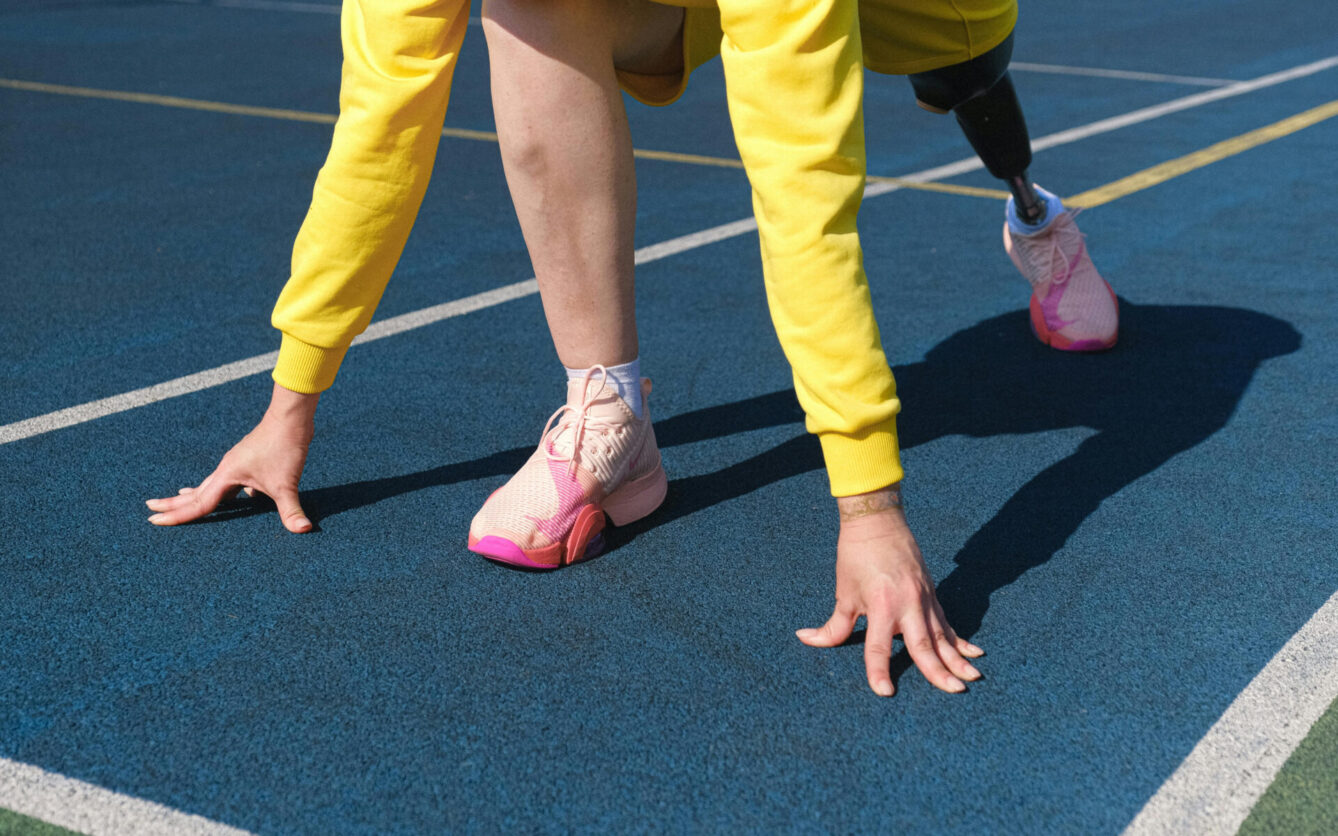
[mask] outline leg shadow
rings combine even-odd
[[[1105,499],[1225,427],[1263,361],[1299,350],[1301,335],[1287,322],[1249,310],[1222,307],[1136,305],[1122,300],[1122,343],[1100,355],[1070,355],[1043,347],[1029,335],[1024,310],[996,317],[956,333],[930,351],[923,361],[894,369],[905,407],[898,423],[903,450],[949,435],[980,437],[1025,434],[1082,426],[1098,430],[1069,456],[1037,473],[969,540],[938,587],[941,603],[958,632],[969,637],[981,628],[992,594],[1050,559]],[[664,449],[747,431],[794,424],[797,436],[767,451],[714,472],[672,480],[666,505],[643,522],[610,531],[609,551],[642,532],[823,466],[819,444],[802,430],[803,414],[789,389],[678,415],[656,423],[657,438]],[[480,478],[508,476],[520,467],[533,448],[525,447],[410,474],[304,492],[304,501],[315,518],[324,518],[416,490]]]
[[[955,629],[968,638],[981,628],[992,595],[1050,559],[1107,497],[1162,466],[1171,458],[1202,443],[1227,424],[1263,361],[1299,350],[1302,336],[1286,322],[1252,311],[1231,308],[1188,306],[1137,306],[1122,301],[1123,344],[1107,354],[1076,358],[1040,347],[1015,345],[1026,324],[1023,312],[987,321],[940,344],[920,364],[901,370],[900,385],[918,393],[904,423],[914,444],[950,433],[978,436],[1024,433],[1074,426],[1098,429],[1070,455],[1034,476],[969,540],[955,559],[956,567],[938,583],[939,600]],[[973,382],[974,386],[933,386],[930,382],[952,374]],[[911,666],[904,650],[893,661],[894,677]]]

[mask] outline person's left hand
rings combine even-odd
[[[803,643],[816,647],[834,647],[848,640],[860,615],[865,615],[867,624],[864,652],[866,672],[870,688],[881,696],[891,696],[895,689],[888,669],[894,636],[900,634],[914,663],[930,682],[942,690],[958,694],[966,690],[965,682],[979,679],[981,674],[965,657],[982,657],[984,651],[956,635],[938,603],[931,578],[917,544],[907,524],[895,488],[837,499],[842,518],[836,560],[836,607],[831,617],[822,627],[797,630],[796,634]]]

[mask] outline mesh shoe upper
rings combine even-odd
[[[653,471],[661,465],[647,408],[641,420],[594,372],[582,380],[569,381],[567,402],[548,421],[538,446],[524,466],[487,501],[471,523],[470,537],[499,536],[526,550],[544,548],[564,538],[583,506],[598,505],[621,485]]]
[[[1091,347],[1107,347],[1114,343],[1118,328],[1118,309],[1113,293],[1097,271],[1088,253],[1084,236],[1074,220],[1074,212],[1064,211],[1053,219],[1042,231],[1031,235],[1016,235],[1005,222],[1004,237],[1005,247],[1016,267],[1033,287],[1034,295],[1044,316],[1044,323],[1049,333],[1060,336],[1063,343]]]

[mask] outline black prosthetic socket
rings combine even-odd
[[[991,88],[959,105],[954,109],[954,114],[967,139],[992,175],[1002,180],[1008,181],[1026,172],[1031,162],[1031,150],[1028,132],[1010,77],[1005,73]]]
[[[1034,224],[1045,218],[1045,203],[1036,193],[1027,175],[1032,156],[1029,137],[1021,107],[1007,69],[1012,49],[1012,34],[1000,45],[970,61],[909,76],[918,101],[928,109],[944,112],[952,111],[971,145],[992,175],[1006,182],[1015,199],[1015,207],[1023,221]]]
[[[1015,208],[1026,223],[1037,223],[1045,217],[1045,203],[1037,195],[1027,174],[1032,156],[1029,137],[1022,111],[1009,75],[1005,73],[990,89],[956,106],[954,114],[967,139],[992,175],[1006,182],[1015,199]]]

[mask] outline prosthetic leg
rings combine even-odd
[[[1007,69],[1012,53],[1013,37],[1011,33],[1000,45],[970,61],[908,76],[919,105],[930,112],[954,114],[967,139],[992,175],[1006,182],[1015,200],[1018,214],[1027,224],[1038,224],[1046,220],[1046,203],[1036,193],[1027,173],[1032,157],[1029,136],[1022,111]]]
[[[1047,345],[1064,351],[1102,351],[1115,345],[1118,331],[1118,303],[1113,291],[1095,269],[1076,223],[1057,197],[1034,187],[1027,172],[1033,156],[1023,114],[1007,70],[1012,52],[1012,33],[999,46],[969,61],[909,76],[920,106],[937,113],[952,112],[973,148],[992,175],[1006,183],[1012,195],[1003,231],[1005,248],[1014,264],[1033,288],[1030,308],[1032,331]]]

